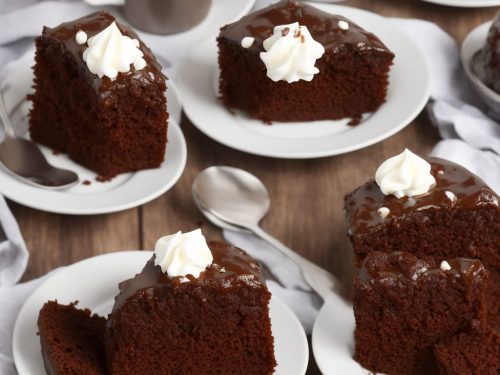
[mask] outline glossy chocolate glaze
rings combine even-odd
[[[212,282],[217,282],[221,288],[230,288],[233,284],[242,282],[251,286],[258,286],[265,285],[264,278],[259,264],[244,251],[228,244],[219,242],[211,242],[208,244],[213,256],[213,262],[197,279],[188,274],[189,281],[182,282],[183,277],[171,277],[161,271],[160,266],[154,266],[154,255],[146,264],[142,271],[133,278],[120,283],[119,287],[120,292],[116,299],[113,312],[119,309],[127,300],[138,292],[147,288],[154,288],[168,286],[175,288],[190,283],[202,286],[203,285]]]
[[[500,17],[497,16],[490,29],[488,35],[485,45],[480,50],[476,52],[471,61],[471,69],[483,83],[497,92],[500,93],[500,52],[498,46],[500,42]]]
[[[371,180],[346,196],[345,201],[346,214],[352,235],[369,233],[381,225],[389,223],[396,218],[400,218],[406,215],[432,208],[439,209],[447,209],[454,208],[472,210],[481,207],[494,207],[498,209],[499,197],[478,177],[459,165],[446,160],[435,158],[429,158],[432,167],[431,172],[436,180],[436,184],[427,194],[399,199],[392,195],[384,195],[375,181]],[[391,211],[387,217],[383,218],[376,212],[382,207],[387,207]],[[451,200],[445,192],[452,192],[457,199]]]
[[[142,84],[147,84],[153,82],[161,82],[165,80],[165,76],[161,72],[161,67],[149,48],[148,49],[141,40],[139,48],[143,52],[146,65],[142,70],[135,70],[132,64],[130,71],[125,73],[118,73],[117,79],[112,80],[106,76],[99,78],[97,75],[90,72],[83,58],[83,53],[87,46],[87,42],[79,46],[74,39],[76,34],[80,29],[86,33],[89,39],[100,32],[110,25],[116,19],[109,13],[104,11],[100,11],[70,22],[63,23],[55,28],[44,27],[41,38],[47,38],[55,40],[60,43],[63,50],[73,56],[80,70],[99,94],[104,99],[109,92],[113,90],[129,84],[132,81],[136,81]],[[123,35],[128,36],[133,39],[139,39],[136,33],[129,28],[117,22],[117,25]]]
[[[322,44],[327,52],[336,52],[348,46],[361,52],[371,50],[376,50],[392,54],[382,42],[373,34],[368,32],[344,17],[324,12],[312,6],[292,1],[284,0],[244,17],[235,23],[224,26],[221,30],[221,37],[226,38],[240,44],[244,37],[252,36],[256,40],[248,50],[255,52],[260,52],[264,50],[262,45],[264,40],[271,36],[275,26],[297,22],[302,26],[306,26],[314,40]],[[345,21],[350,25],[348,30],[341,29],[338,25],[338,21]]]
[[[357,279],[361,282],[367,282],[373,279],[392,278],[403,278],[415,282],[421,277],[436,275],[465,278],[466,282],[470,282],[481,272],[486,272],[485,268],[479,260],[461,257],[448,260],[451,270],[443,270],[430,259],[424,260],[416,257],[410,253],[400,251],[391,253],[373,252],[365,259],[357,274]]]

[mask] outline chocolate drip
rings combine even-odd
[[[392,195],[384,195],[374,179],[363,185],[346,197],[346,207],[352,235],[367,233],[373,228],[408,214],[414,214],[421,210],[446,208],[475,209],[482,206],[498,206],[499,197],[479,178],[464,168],[452,162],[436,158],[429,158],[432,167],[431,172],[436,180],[436,184],[427,194],[399,199]],[[387,217],[383,218],[376,212],[382,207],[387,207],[391,211]],[[451,199],[448,192],[452,193],[456,199]]]
[[[94,13],[73,21],[64,23],[54,28],[44,27],[41,38],[50,38],[55,39],[61,43],[64,50],[68,53],[72,55],[80,69],[88,79],[89,83],[94,87],[101,97],[105,98],[108,92],[116,87],[120,87],[128,84],[132,81],[162,82],[165,78],[161,72],[161,67],[149,48],[147,48],[141,41],[139,48],[143,53],[146,65],[142,70],[136,70],[132,65],[130,71],[126,73],[119,73],[116,79],[112,80],[105,76],[101,78],[90,72],[83,58],[83,52],[87,47],[87,43],[80,45],[76,43],[75,38],[76,33],[80,30],[84,31],[87,35],[89,39],[99,33],[111,24],[115,19],[112,15],[107,12],[102,11]],[[116,22],[122,34],[134,39],[139,39],[136,33],[128,27]]]
[[[194,278],[191,274],[186,277],[190,280],[183,282],[183,277],[171,277],[161,271],[160,266],[154,266],[154,255],[146,264],[142,271],[133,278],[120,283],[119,287],[120,292],[116,299],[113,311],[119,310],[126,300],[139,291],[148,288],[155,287],[170,286],[174,288],[184,285],[184,283],[195,283],[201,285],[213,281],[218,281],[222,283],[223,287],[229,287],[235,282],[243,282],[249,285],[260,285],[265,284],[264,278],[259,264],[245,252],[228,244],[219,242],[211,242],[208,244],[213,256],[213,262],[198,278]]]
[[[415,282],[421,277],[436,275],[459,277],[463,277],[468,283],[480,272],[485,272],[485,268],[479,260],[461,257],[448,260],[451,269],[447,270],[443,270],[431,259],[420,259],[409,253],[400,251],[392,253],[383,253],[379,252],[371,253],[365,260],[362,266],[358,271],[357,277],[360,282],[366,282],[376,278],[403,278]]]
[[[263,51],[262,42],[272,35],[275,26],[297,22],[302,26],[306,26],[314,40],[322,44],[326,50],[335,52],[349,45],[360,52],[368,50],[378,50],[392,54],[382,42],[373,34],[366,31],[351,21],[343,17],[324,12],[312,6],[291,1],[284,0],[245,17],[235,23],[226,26],[221,29],[221,36],[239,44],[244,37],[253,36],[255,41],[249,49],[254,52]],[[338,24],[339,21],[345,21],[350,25],[348,30],[341,29]]]

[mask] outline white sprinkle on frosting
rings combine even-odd
[[[446,261],[442,261],[440,265],[440,269],[444,271],[448,271],[452,269],[451,268],[450,264]]]
[[[253,44],[255,40],[255,38],[253,37],[244,37],[241,42],[242,47],[245,48],[250,48]]]
[[[439,170],[436,172],[440,175],[444,175],[444,171],[440,169],[441,170]]]
[[[141,57],[136,57],[134,60],[133,65],[136,70],[140,70],[144,68],[146,65],[146,61]]]
[[[81,45],[87,42],[87,35],[84,31],[80,30],[76,33],[75,38],[75,40],[78,45]]]
[[[349,29],[349,25],[348,22],[347,22],[343,20],[339,20],[338,23],[338,27],[343,30],[347,30]]]
[[[455,194],[453,192],[449,191],[445,191],[445,194],[448,199],[452,202],[456,202],[457,198]]]
[[[382,207],[378,209],[377,212],[380,217],[384,219],[390,214],[390,210],[386,207]]]

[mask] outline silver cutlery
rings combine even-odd
[[[36,145],[31,141],[17,137],[9,117],[4,103],[2,94],[0,92],[0,117],[4,125],[5,134],[2,143],[0,143],[0,163],[14,176],[24,182],[31,185],[48,189],[65,189],[79,182],[78,174],[72,171],[55,167],[49,164],[44,156]]]
[[[261,181],[255,176],[241,169],[223,166],[214,166],[206,169],[198,174],[193,183],[192,190],[194,201],[206,217],[216,225],[226,229],[247,230],[264,240],[280,251],[298,265],[306,281],[315,292],[324,300],[334,292],[340,292],[340,283],[332,274],[303,257],[287,247],[260,227],[259,223],[268,211],[270,206],[270,200],[267,190]]]

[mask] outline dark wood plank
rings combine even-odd
[[[89,257],[103,253],[121,250],[132,250],[141,248],[138,209],[132,209],[118,213],[102,215],[81,216],[60,215],[40,212],[9,201],[9,205],[18,221],[22,233],[30,253],[28,267],[23,279],[28,280],[39,276],[57,267],[70,264]]]

